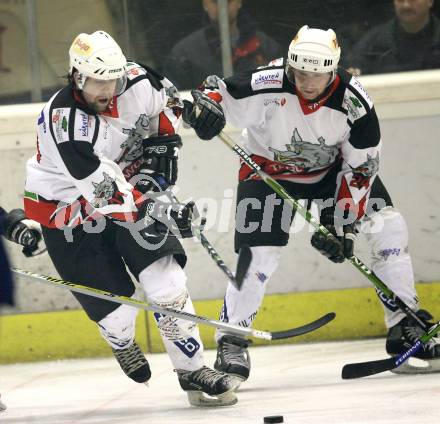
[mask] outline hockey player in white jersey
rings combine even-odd
[[[293,197],[315,201],[320,207],[320,222],[339,238],[327,238],[317,232],[312,237],[311,244],[333,262],[339,263],[352,256],[356,232],[361,225],[370,246],[372,270],[423,320],[433,319],[429,313],[419,308],[414,284],[412,264],[408,250],[408,231],[404,219],[393,203],[378,175],[381,145],[380,128],[372,101],[357,79],[338,67],[340,51],[335,32],[303,26],[290,44],[287,59],[274,60],[269,66],[238,74],[223,80],[211,75],[206,79],[203,91],[193,90],[194,102],[186,104],[184,118],[202,139],[212,139],[217,133],[210,123],[225,120],[236,127],[245,129],[242,133],[242,143],[254,161],[268,174],[279,181]],[[235,242],[236,252],[244,243],[252,247],[253,260],[240,292],[229,283],[222,310],[222,319],[235,325],[251,326],[261,304],[268,281],[278,266],[281,247],[287,244],[293,215],[283,208],[282,200],[243,162],[239,172]],[[418,326],[380,292],[380,298],[384,304],[385,320],[388,331],[385,350],[392,355],[399,354],[415,343],[421,332]],[[216,335],[218,346],[215,368],[230,373],[243,381],[249,377],[250,365],[247,340],[218,331]],[[416,356],[431,361],[432,370],[440,370],[440,345],[432,341]],[[402,372],[418,371],[405,368]],[[250,224],[258,228],[250,230]]]
[[[182,105],[177,90],[168,80],[147,67],[127,62],[118,44],[105,32],[97,31],[91,34],[80,34],[74,40],[69,51],[70,59],[69,84],[54,95],[44,107],[38,119],[37,154],[28,161],[25,198],[26,215],[40,223],[49,254],[60,276],[64,279],[124,296],[132,296],[135,292],[135,286],[126,270],[126,266],[138,281],[150,303],[192,313],[194,309],[186,285],[186,277],[183,270],[186,260],[185,253],[177,237],[191,237],[195,216],[193,203],[172,206],[151,199],[154,180],[160,178],[173,186],[177,177],[177,155],[182,143],[177,133],[181,120]],[[176,371],[179,383],[193,405],[203,406],[232,404],[236,402],[233,381],[227,374],[205,367],[203,361],[203,347],[197,326],[188,321],[154,314],[164,343]],[[97,323],[101,334],[110,346],[123,371],[137,383],[147,383],[151,376],[149,364],[135,341],[136,308],[78,294],[74,294],[90,318]],[[152,178],[140,178],[141,174]]]

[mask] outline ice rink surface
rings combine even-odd
[[[8,410],[0,414],[0,424],[136,424],[145,423],[152,424],[173,423],[184,424],[225,423],[256,424],[263,423],[263,416],[283,415],[285,423],[294,424],[367,423],[432,424],[440,422],[440,374],[401,376],[389,372],[358,380],[345,381],[340,378],[342,366],[346,363],[385,358],[384,340],[375,340],[275,346],[251,348],[252,367],[251,378],[238,391],[238,403],[232,407],[214,408],[197,408],[189,406],[186,395],[180,388],[168,357],[164,354],[155,354],[148,357],[153,373],[149,387],[134,383],[124,375],[113,358],[87,360],[71,360],[41,363],[0,366],[0,392]],[[213,364],[215,351],[205,352],[207,365]]]

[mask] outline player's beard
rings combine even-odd
[[[89,107],[94,111],[97,113],[101,113],[105,111],[108,107],[112,99],[110,97],[106,102],[102,102],[98,100],[96,100],[92,102],[88,102]]]

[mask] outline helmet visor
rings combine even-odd
[[[285,72],[289,81],[293,84],[295,84],[294,68],[287,62],[285,66]]]
[[[322,73],[307,71],[296,69],[287,63],[285,67],[285,72],[289,81],[293,84],[296,84],[298,78],[303,81],[307,80],[311,85],[321,85],[322,82],[325,82],[325,87],[328,87],[334,80],[336,75],[335,71],[331,71]]]
[[[106,80],[101,80],[89,77],[85,77],[82,84],[78,84],[78,88],[82,90],[86,95],[93,97],[107,97],[111,98],[114,96],[118,96],[123,93],[127,81],[125,73],[122,77],[116,79]]]

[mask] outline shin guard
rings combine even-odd
[[[372,261],[372,269],[383,282],[413,310],[418,310],[418,302],[415,289],[412,263],[408,250],[408,231],[404,218],[396,208],[386,207],[370,217],[363,229],[365,233],[371,249]],[[386,324],[389,329],[400,321],[406,315],[399,308],[380,291],[376,290],[379,297],[384,307]]]
[[[256,247],[251,247],[252,253],[252,260],[248,272],[243,281],[242,287],[240,291],[235,288],[231,283],[228,284],[220,318],[222,321],[227,322],[245,327],[250,327],[258,311],[263,299],[268,281],[277,268],[279,263],[281,247],[275,246],[258,246]],[[216,336],[217,342],[225,333],[217,329]]]

